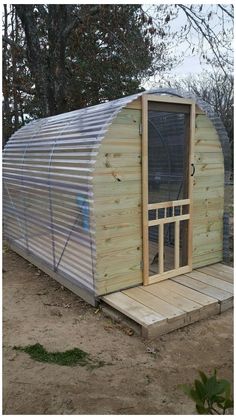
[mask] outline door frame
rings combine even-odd
[[[142,212],[143,234],[143,285],[149,285],[169,278],[178,275],[192,271],[192,243],[193,239],[192,232],[192,200],[193,178],[191,171],[194,163],[194,156],[193,152],[195,129],[195,109],[196,105],[193,100],[181,98],[175,96],[144,94],[142,97]],[[162,275],[161,279],[156,278],[158,275],[149,276],[149,238],[148,201],[148,102],[152,102],[150,101],[171,104],[182,104],[191,106],[189,114],[190,118],[189,129],[189,145],[188,149],[189,153],[189,160],[188,175],[189,179],[188,184],[189,213],[190,215],[188,227],[188,265],[171,271],[166,271],[166,275]]]

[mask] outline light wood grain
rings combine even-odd
[[[199,291],[204,294],[208,295],[220,301],[226,300],[230,298],[232,298],[232,294],[228,292],[222,290],[213,286],[208,285],[202,282],[192,278],[186,275],[186,276],[177,277],[173,278],[174,281],[181,284],[193,289]]]
[[[148,231],[148,99],[146,95],[142,97],[142,222],[143,242],[142,247],[143,245],[143,284],[146,285],[148,284],[149,270],[149,254]]]

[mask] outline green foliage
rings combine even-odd
[[[3,94],[4,140],[6,141],[11,134],[29,119],[53,115],[97,104],[139,91],[143,79],[168,66],[170,59],[166,53],[166,49],[163,43],[163,35],[159,35],[157,29],[153,27],[152,19],[144,13],[141,5],[125,5],[113,4],[109,5],[53,4],[29,5],[16,4],[4,6],[3,21]]]
[[[195,379],[193,385],[188,385],[186,384],[181,386],[185,394],[191,398],[196,404],[196,409],[199,414],[225,414],[226,410],[233,407],[233,401],[231,397],[231,388],[230,384],[227,380],[223,379],[217,379],[216,369],[214,372],[209,378],[203,371],[199,371],[200,379],[202,380]]]
[[[39,362],[50,363],[66,366],[73,366],[77,365],[84,366],[88,365],[90,368],[94,368],[103,366],[105,364],[101,361],[94,363],[89,356],[89,354],[82,350],[78,348],[76,348],[62,352],[48,352],[41,344],[37,343],[36,344],[23,347],[21,346],[14,346],[13,349],[29,354],[31,358]]]

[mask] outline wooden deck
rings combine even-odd
[[[142,337],[151,338],[165,334],[169,332],[213,315],[219,314],[233,306],[233,268],[222,264],[219,263],[205,267],[197,269],[187,274],[182,275],[148,286],[140,286],[122,291],[113,293],[102,298],[103,301],[117,311],[121,313],[140,326]]]

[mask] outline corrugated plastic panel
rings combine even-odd
[[[93,171],[100,144],[109,126],[119,111],[129,103],[145,93],[170,94],[186,97],[192,97],[191,95],[181,94],[169,89],[156,89],[148,92],[144,92],[88,108],[34,121],[23,127],[14,134],[6,145],[3,155],[3,211],[4,235],[8,241],[18,247],[27,259],[27,255],[36,255],[46,268],[61,275],[74,284],[94,294],[95,290],[96,270],[95,227],[93,209]],[[226,143],[225,130],[217,117],[211,116],[208,106],[197,99],[199,106],[208,113],[221,137]]]
[[[95,228],[93,214],[93,188],[92,184],[94,164],[100,143],[110,123],[120,109],[128,102],[133,99],[130,97],[88,108],[31,122],[14,134],[6,145],[3,156],[3,179],[4,197],[3,201],[4,217],[4,233],[7,240],[23,250],[25,256],[34,255],[41,260],[46,267],[63,276],[74,283],[94,294],[94,288],[96,252],[94,238]]]

